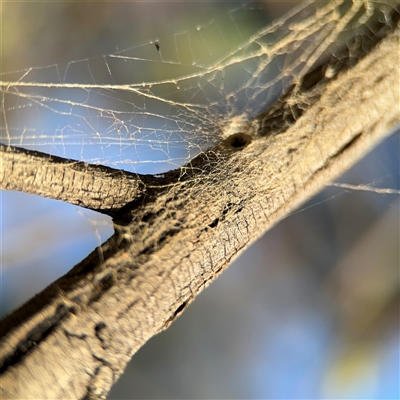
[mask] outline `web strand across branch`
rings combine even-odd
[[[41,151],[60,157],[146,174],[158,174],[183,166],[200,153],[214,146],[230,135],[241,131],[263,113],[281,96],[293,90],[293,84],[302,92],[311,81],[311,72],[314,79],[331,79],[343,69],[343,65],[355,63],[369,47],[397,23],[394,2],[354,2],[340,1],[321,5],[317,2],[301,4],[285,17],[253,33],[248,39],[242,38],[237,45],[230,44],[228,37],[238,30],[238,17],[247,12],[253,16],[260,12],[258,4],[242,6],[230,13],[228,20],[218,20],[163,40],[162,61],[152,43],[124,50],[98,58],[70,62],[63,73],[57,65],[4,74],[0,77],[3,122],[0,133],[0,140],[3,144]],[[305,103],[289,105],[283,119],[291,123],[302,114],[298,112]],[[158,80],[144,74],[147,66],[156,64]],[[225,33],[218,29],[219,24],[230,22],[231,28]],[[225,42],[225,52],[221,54],[218,47]],[[78,73],[80,82],[71,81]]]

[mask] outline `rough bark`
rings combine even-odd
[[[92,165],[55,156],[50,156],[46,153],[7,146],[0,143],[0,155],[1,159],[0,180],[1,189],[21,191],[71,203],[105,213],[109,210],[119,208],[135,199],[145,192],[149,179],[144,175],[132,174],[98,165]]]
[[[101,247],[101,252],[95,251],[66,275],[4,320],[0,325],[1,371],[1,398],[103,398],[122,372],[133,354],[152,336],[169,326],[202,289],[212,282],[241,251],[291,211],[344,171],[393,130],[400,122],[399,95],[399,29],[384,38],[356,65],[328,80],[318,79],[306,87],[304,81],[300,90],[295,89],[248,127],[246,132],[239,133],[199,156],[188,165],[146,186],[146,191],[124,206],[113,211],[115,235]]]

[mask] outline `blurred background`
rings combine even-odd
[[[220,398],[291,399],[398,399],[399,392],[399,195],[350,190],[330,186],[262,237],[225,271],[220,278],[204,291],[180,318],[166,331],[151,339],[133,358],[126,371],[109,395],[109,399]],[[228,53],[261,27],[295,6],[294,2],[235,3],[227,2],[140,2],[130,3],[108,2],[11,2],[2,4],[2,80],[20,79],[24,75],[34,81],[50,81],[55,76],[64,83],[73,78],[80,82],[80,72],[103,76],[94,59],[104,66],[104,55],[120,54],[124,68],[109,63],[113,79],[153,82],[162,79],[166,65],[177,65],[179,75],[198,71],[183,48],[191,52],[196,48],[187,40],[192,30],[203,32],[205,43],[211,43],[214,36],[206,37],[212,32],[223,38]],[[74,206],[22,193],[1,192],[1,316],[5,315],[67,271],[112,234],[111,220],[105,216]],[[337,181],[345,183],[400,190],[400,135],[397,131]],[[150,162],[141,171],[140,156],[135,148],[135,163],[125,162],[132,154],[119,150],[123,161],[108,157],[109,165],[124,164],[140,172],[155,173]],[[41,151],[59,151],[53,141],[40,142],[40,135],[32,135],[28,147],[40,146]],[[209,63],[223,55],[212,51],[203,57]],[[63,145],[61,155],[72,157],[76,152],[77,145],[69,153]],[[87,161],[97,157],[89,152],[82,157]],[[175,52],[167,50],[171,43],[180,50]],[[160,53],[154,48],[156,39],[160,45]],[[22,110],[21,104],[15,103],[14,110]],[[2,128],[2,143],[8,142]],[[50,127],[61,123],[52,121]],[[25,138],[19,137],[22,146]]]

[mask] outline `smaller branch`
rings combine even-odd
[[[64,201],[111,215],[113,210],[119,209],[128,203],[136,199],[144,193],[149,185],[150,181],[154,184],[157,177],[135,174],[99,165],[90,165],[86,163],[59,157],[36,151],[0,144],[0,188],[4,190],[14,190],[39,195],[57,200]]]

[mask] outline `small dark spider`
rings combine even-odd
[[[156,48],[159,53],[160,51],[160,45],[158,40],[154,42]]]

